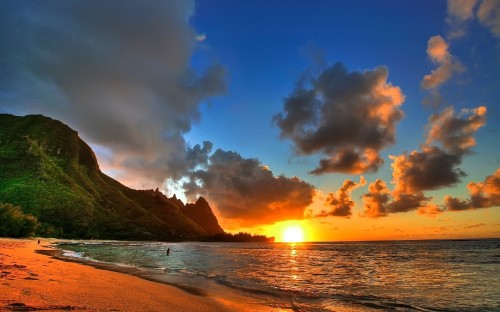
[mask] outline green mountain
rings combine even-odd
[[[36,235],[71,238],[126,239],[157,240],[180,240],[199,239],[213,233],[213,225],[200,225],[196,223],[197,217],[187,217],[183,212],[184,204],[175,198],[168,198],[152,190],[133,190],[121,184],[100,171],[94,153],[86,143],[78,137],[78,133],[59,121],[40,115],[32,115],[21,117],[0,113],[0,203],[9,204],[21,207],[23,213],[35,216],[39,220]],[[202,212],[207,215],[207,203],[203,200]]]

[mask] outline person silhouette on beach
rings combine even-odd
[[[170,254],[170,248],[167,248],[167,256],[171,255]]]
[[[40,239],[38,239],[38,245],[40,245]]]

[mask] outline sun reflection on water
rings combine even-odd
[[[290,247],[289,262],[291,265],[289,269],[290,269],[290,276],[293,281],[291,284],[295,284],[297,280],[301,280],[301,277],[299,273],[299,268],[297,264],[297,259],[298,255],[297,248],[297,243],[294,242],[289,244]]]

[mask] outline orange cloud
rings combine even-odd
[[[392,156],[393,180],[396,185],[395,190],[396,194],[406,194],[428,190],[432,190],[452,185],[458,182],[460,177],[465,174],[457,167],[461,162],[461,155],[450,154],[437,147],[433,146],[431,147],[424,147],[422,151],[414,151],[409,154],[404,154],[396,156]]]
[[[426,190],[431,190],[457,183],[464,174],[458,167],[461,163],[463,157],[475,144],[474,133],[486,124],[486,106],[468,110],[463,110],[459,113],[455,112],[452,107],[444,108],[442,113],[432,115],[429,120],[427,140],[421,151],[414,151],[409,154],[404,154],[397,156],[392,156],[393,179],[396,186],[395,190],[397,194],[418,192]],[[439,143],[442,147],[431,145]]]
[[[444,210],[436,204],[429,203],[425,206],[419,207],[417,211],[417,213],[423,215],[431,217],[434,217],[439,215],[444,212]]]
[[[392,172],[394,189],[391,193],[383,180],[378,180],[369,185],[369,193],[363,195],[364,207],[364,215],[370,217],[381,217],[391,213],[404,212],[416,210],[421,214],[435,215],[440,213],[444,210],[429,202],[432,198],[424,196],[424,191],[437,189],[458,183],[465,174],[459,167],[463,158],[475,144],[473,136],[478,129],[485,125],[486,119],[486,107],[481,107],[456,113],[450,106],[438,114],[430,116],[428,128],[429,130],[426,142],[420,151],[414,151],[396,156],[391,156],[393,173]]]
[[[463,70],[462,65],[452,57],[448,50],[449,46],[441,36],[437,35],[430,38],[428,42],[427,53],[431,60],[439,66],[436,69],[432,70],[430,74],[425,75],[421,83],[422,88],[427,89],[436,89],[445,82],[449,80],[454,72]]]
[[[375,172],[384,162],[377,151],[369,148],[360,151],[354,148],[346,148],[341,150],[340,150],[329,158],[321,159],[318,167],[310,172],[311,173],[317,175],[329,172],[343,172],[353,174],[358,174],[368,172]]]
[[[435,204],[430,203],[431,198],[424,196],[423,192],[405,193],[399,193],[396,191],[390,192],[384,181],[379,179],[369,185],[369,193],[363,195],[364,209],[363,216],[373,218],[384,217],[391,213],[396,213],[407,212],[415,210],[420,214],[430,216],[436,216],[444,211]]]
[[[470,182],[467,186],[470,196],[468,199],[463,200],[449,196],[445,196],[445,206],[448,211],[459,211],[493,207],[494,206],[500,206],[500,167],[491,175],[486,177],[485,182]]]
[[[454,111],[452,107],[445,108],[442,113],[432,115],[430,118],[430,125],[426,145],[436,141],[440,141],[445,149],[457,153],[468,150],[475,145],[475,140],[473,136],[475,132],[486,124],[486,119],[487,107],[482,106],[472,109],[464,109],[458,114]]]
[[[431,60],[437,63],[441,63],[446,61],[450,56],[448,49],[448,45],[441,36],[437,35],[439,36],[434,36],[429,39],[428,44],[427,51],[426,51]]]
[[[355,189],[365,185],[367,181],[361,175],[359,184],[351,180],[347,179],[344,181],[342,187],[334,193],[329,193],[324,204],[329,206],[330,210],[324,210],[319,214],[315,217],[337,216],[344,217],[350,217],[352,214],[352,209],[354,206],[354,202],[351,197],[351,192]]]
[[[187,196],[192,197],[199,195],[205,196],[223,218],[234,221],[239,226],[252,226],[260,224],[269,224],[280,221],[294,219],[303,219],[305,210],[312,202],[315,194],[314,186],[295,177],[289,178],[282,175],[274,176],[272,171],[267,166],[263,166],[257,159],[245,158],[234,152],[217,149],[208,159],[203,169],[193,171],[189,176],[189,181],[183,185]]]
[[[364,206],[364,216],[374,218],[386,216],[388,212],[386,207],[391,199],[390,191],[384,181],[380,179],[378,179],[369,185],[369,193],[362,195]]]
[[[298,155],[320,154],[325,156],[311,173],[316,175],[334,172],[357,174],[365,172],[375,172],[384,163],[379,154],[380,151],[395,142],[395,126],[403,118],[403,113],[400,107],[406,98],[400,88],[387,82],[388,70],[384,67],[378,67],[372,70],[348,72],[345,66],[339,62],[329,67],[325,68],[315,77],[307,76],[285,100],[282,113],[275,115],[273,120],[281,131],[281,138],[291,139]]]

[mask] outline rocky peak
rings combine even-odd
[[[214,214],[208,203],[203,197],[199,197],[195,204],[191,203],[187,204],[182,208],[182,212],[189,218],[202,227],[206,231],[208,235],[212,235],[221,233],[225,233],[218,223],[217,219]]]

